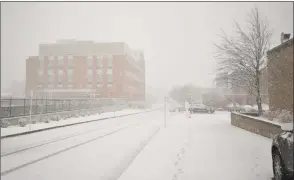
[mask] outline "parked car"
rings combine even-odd
[[[193,113],[191,114],[198,112],[213,113],[214,113],[215,109],[214,111],[214,108],[209,107],[203,104],[192,104],[190,108],[189,109],[190,113]]]
[[[169,107],[169,111],[172,112],[181,112],[185,110],[184,106],[183,106],[179,104],[175,104],[177,105],[172,105]]]
[[[225,111],[225,109],[223,108],[218,108],[215,110],[220,111]]]
[[[274,176],[275,180],[288,180],[293,179],[293,123],[286,123],[281,126],[283,132],[279,134],[274,136],[271,149],[272,157],[272,164]]]

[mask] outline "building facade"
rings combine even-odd
[[[279,109],[289,110],[289,111],[293,112],[293,38],[287,41],[283,41],[280,45],[268,51],[267,56],[268,54],[268,63],[267,70],[269,81],[268,91],[269,93],[269,107],[271,111]]]
[[[33,56],[28,58],[26,64],[26,94],[30,95],[32,91],[34,97],[68,98],[84,97],[105,98],[124,98],[129,100],[140,101],[145,100],[145,64],[144,53],[141,51],[132,51],[124,42],[102,43],[98,43],[87,41],[63,40],[53,44],[41,44],[39,47],[39,56]]]

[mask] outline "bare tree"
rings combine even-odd
[[[236,86],[241,88],[245,90],[250,94],[256,96],[256,101],[258,108],[258,113],[261,117],[262,113],[262,102],[260,88],[260,80],[261,70],[266,64],[266,54],[270,46],[269,40],[272,34],[268,27],[266,21],[261,18],[258,9],[254,8],[251,12],[249,18],[247,22],[247,28],[248,28],[246,32],[242,29],[239,23],[235,22],[236,31],[235,29],[236,36],[232,37],[228,37],[227,34],[222,31],[221,37],[222,41],[219,45],[216,45],[217,49],[216,57],[219,62],[219,68],[216,70],[226,72],[221,78],[226,80],[230,80],[231,86]]]

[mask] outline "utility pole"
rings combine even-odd
[[[30,103],[30,116],[29,121],[30,119],[29,126],[29,131],[31,131],[31,127],[32,121],[31,121],[32,107],[32,100],[33,96],[33,92],[31,89],[30,94],[31,94]]]
[[[166,109],[167,103],[167,98],[165,95],[164,100],[164,126],[166,129],[166,115],[167,107]]]

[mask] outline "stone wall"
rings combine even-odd
[[[258,134],[265,137],[270,138],[272,138],[275,137],[273,136],[282,132],[281,127],[281,126],[273,122],[264,121],[260,119],[257,117],[250,116],[237,113],[231,113],[231,125],[244,129],[253,133]]]

